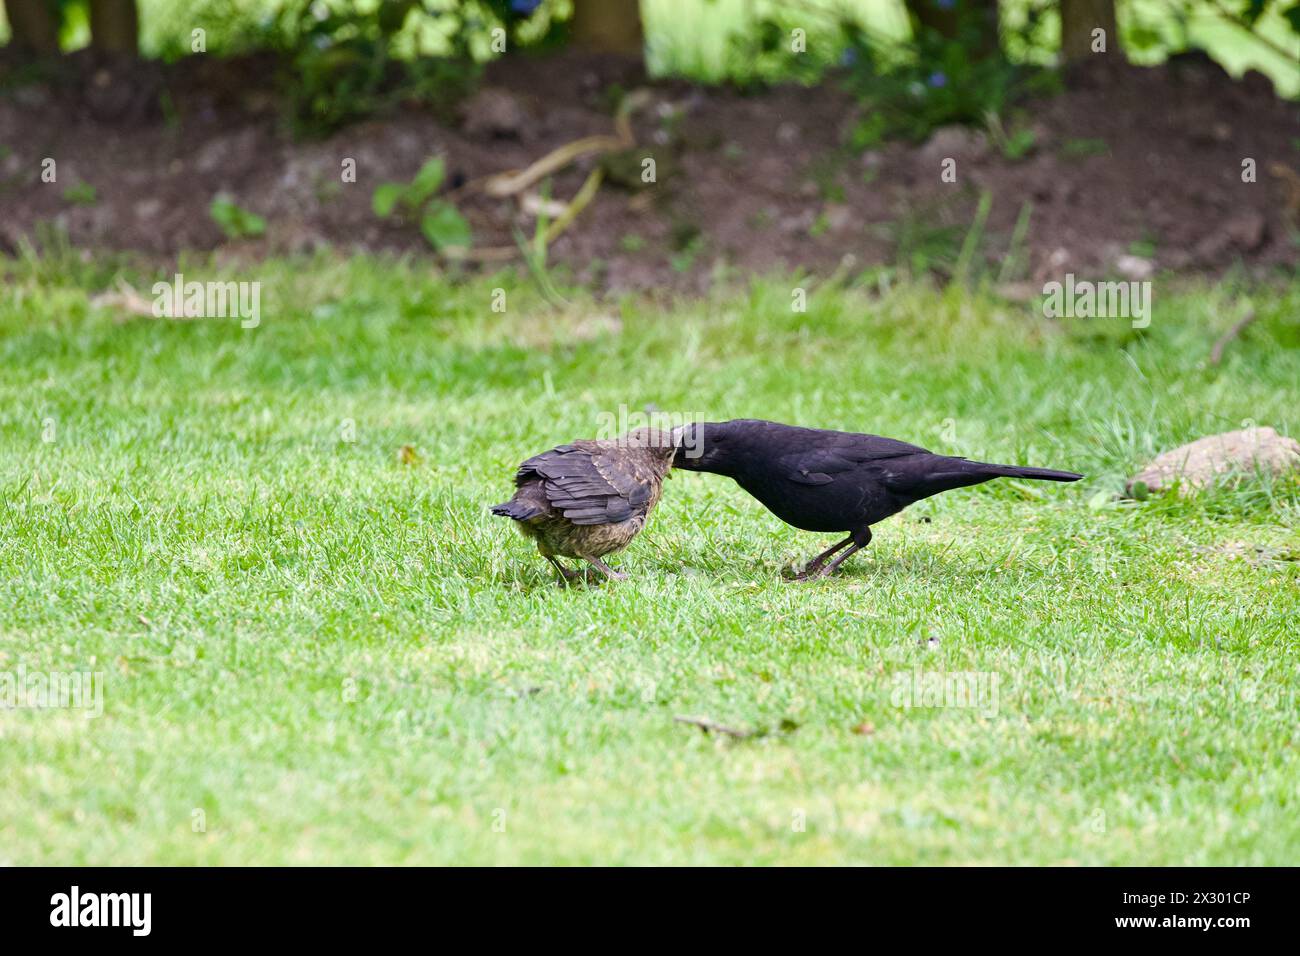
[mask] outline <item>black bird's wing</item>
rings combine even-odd
[[[927,449],[904,442],[878,436],[828,433],[836,436],[833,440],[806,447],[781,457],[777,464],[784,477],[796,483],[815,486],[829,484],[839,475],[859,471],[864,464],[915,455],[928,455]]]
[[[652,489],[617,454],[569,443],[529,459],[521,465],[515,479],[516,486],[532,481],[540,481],[545,496],[551,505],[575,525],[597,525],[617,523],[631,518],[645,510],[652,496]]]

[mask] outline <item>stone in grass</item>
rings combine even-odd
[[[469,135],[485,139],[507,139],[522,140],[531,138],[533,124],[528,110],[518,97],[506,89],[495,87],[483,87],[461,105],[461,113],[465,130]]]
[[[1255,427],[1205,437],[1159,455],[1128,483],[1127,492],[1130,497],[1143,498],[1150,494],[1159,494],[1178,484],[1180,494],[1189,495],[1221,478],[1241,474],[1264,473],[1280,476],[1290,472],[1300,473],[1300,442],[1280,435],[1271,427]]]

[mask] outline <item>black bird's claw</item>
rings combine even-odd
[[[823,576],[824,566],[813,564],[807,564],[796,570],[796,566],[788,566],[782,569],[781,575],[784,580],[791,582],[804,582],[816,579]]]
[[[804,583],[820,579],[826,576],[822,569],[816,569],[814,570],[807,570],[788,576],[786,579],[793,583]]]

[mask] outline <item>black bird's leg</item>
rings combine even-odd
[[[850,536],[851,545],[823,570],[819,569],[815,574],[808,575],[804,580],[810,580],[817,577],[828,577],[833,574],[844,561],[863,548],[870,542],[872,536],[868,527],[860,532],[856,532]]]
[[[599,557],[590,557],[584,557],[592,566],[605,575],[608,579],[619,581],[626,580],[629,576],[625,573],[609,568]]]
[[[583,576],[581,572],[571,570],[567,568],[554,557],[550,555],[545,555],[546,560],[554,566],[561,576],[560,585],[566,585],[575,579]]]
[[[802,571],[792,577],[797,580],[805,580],[816,575],[828,559],[853,541],[852,535],[833,545],[808,562]]]

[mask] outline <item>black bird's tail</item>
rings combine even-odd
[[[1072,472],[1041,468],[1001,465],[985,463],[978,463],[985,473],[992,477],[1015,477],[1028,479],[1070,482],[1079,480],[1085,476]]]
[[[931,455],[918,456],[897,460],[901,463],[906,461],[910,466],[895,479],[898,490],[916,500],[947,491],[979,484],[1001,477],[1071,482],[1081,479],[1082,475],[1071,472],[1040,468],[1005,465],[975,461],[963,458]]]

